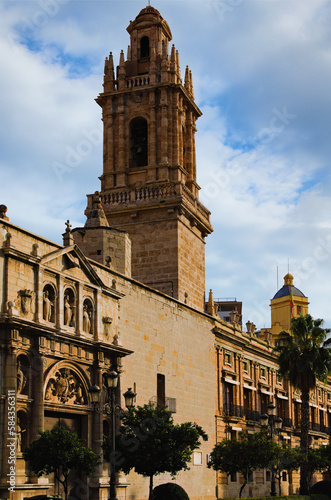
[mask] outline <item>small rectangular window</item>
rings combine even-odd
[[[268,469],[266,472],[266,481],[270,481],[271,479],[271,473]]]
[[[236,482],[237,480],[237,474],[238,473],[234,472],[230,474],[230,481],[232,482]]]
[[[232,354],[228,352],[227,351],[224,355],[224,363],[227,365],[232,366]]]
[[[165,381],[165,375],[161,374],[157,374],[157,405],[165,407]]]
[[[193,465],[202,465],[202,452],[200,451],[194,451],[193,454]]]

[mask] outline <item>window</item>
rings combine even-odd
[[[148,131],[147,122],[144,118],[138,117],[131,120],[130,125],[130,167],[133,168],[147,166],[148,162]]]
[[[266,379],[266,368],[264,367],[260,367],[260,378]]]
[[[161,374],[157,374],[157,405],[160,406],[165,407],[165,402],[166,404],[165,397],[165,375]]]
[[[301,306],[298,305],[297,308],[297,314],[300,315],[302,311]]]
[[[260,410],[262,414],[267,413],[267,409],[269,402],[269,396],[265,394],[261,393],[260,398]]]
[[[200,451],[194,451],[193,454],[193,465],[202,465],[202,452]]]
[[[249,363],[246,359],[244,362],[243,360],[243,369],[244,373],[249,374]]]
[[[143,36],[140,40],[140,58],[148,58],[150,54],[149,43],[149,39],[147,36]]]
[[[282,474],[282,481],[285,481],[283,482],[287,481],[287,475],[286,471],[283,471]]]
[[[225,352],[224,357],[224,363],[229,366],[232,366],[232,354],[228,352]]]
[[[271,479],[271,473],[268,469],[266,472],[266,481],[270,481]]]
[[[248,475],[248,482],[251,483],[253,482],[253,472],[250,472]]]
[[[295,428],[300,427],[301,423],[301,404],[297,402],[295,402],[294,407],[294,416]]]
[[[231,430],[230,435],[230,439],[232,440],[236,440],[237,438],[237,431],[235,430]]]
[[[237,480],[237,474],[238,473],[234,472],[230,474],[230,481],[232,482],[236,482]]]

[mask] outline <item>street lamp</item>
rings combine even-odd
[[[276,407],[273,403],[269,403],[267,407],[267,414],[260,414],[260,422],[263,427],[268,427],[269,434],[272,441],[277,431],[278,433],[282,426],[282,420],[280,417],[276,417]],[[275,471],[274,467],[272,464],[271,473],[271,489],[270,496],[276,496],[276,492]]]
[[[116,398],[115,391],[118,384],[119,374],[113,370],[109,372],[106,372],[105,377],[107,385],[107,390],[108,400],[103,406],[101,403],[101,389],[95,384],[91,386],[89,390],[94,410],[99,413],[104,411],[107,415],[111,415],[111,428],[112,450],[110,464],[111,462],[110,489],[110,495],[109,500],[117,500],[116,493],[115,457],[116,451],[116,445],[115,441],[116,433],[116,415],[121,415],[124,411],[119,404],[116,404]],[[135,394],[130,387],[123,395],[125,399],[125,405],[128,410],[134,405]]]

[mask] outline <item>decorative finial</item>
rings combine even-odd
[[[63,235],[63,246],[66,247],[71,246],[74,244],[74,240],[73,235],[71,231],[71,227],[72,227],[69,220],[67,220],[66,224],[65,222],[66,228],[65,234],[64,232]]]
[[[5,220],[9,221],[9,219],[6,214],[7,210],[7,206],[3,204],[1,204],[0,207],[0,218],[4,219]]]
[[[64,224],[67,226],[66,229],[66,233],[71,233],[71,229],[72,225],[71,225],[69,220],[66,220],[68,221]]]

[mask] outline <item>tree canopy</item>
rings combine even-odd
[[[254,471],[261,468],[267,468],[269,464],[275,461],[279,452],[279,447],[274,441],[268,438],[266,431],[252,434],[242,433],[239,439],[225,439],[215,445],[211,454],[208,467],[224,472],[228,475],[236,473],[241,473],[244,477],[244,481],[240,489],[239,498],[241,498],[242,492],[248,481],[249,475]]]
[[[167,472],[174,476],[181,470],[187,469],[193,451],[201,446],[200,439],[207,440],[207,435],[200,426],[195,423],[187,422],[180,424],[174,424],[171,410],[149,404],[147,405],[134,407],[124,413],[121,417],[121,424],[116,441],[116,453],[115,462],[117,469],[127,473],[134,469],[136,473],[150,478],[150,487],[149,492],[150,498],[153,488],[153,476]],[[111,456],[111,438],[106,438],[103,446],[105,459],[112,462],[114,461]]]
[[[308,458],[309,442],[308,438],[309,428],[309,396],[310,392],[316,385],[317,380],[326,381],[331,372],[331,357],[330,340],[326,340],[330,330],[322,328],[323,320],[319,319],[314,320],[308,313],[306,316],[301,315],[296,318],[292,318],[290,332],[283,331],[278,335],[278,345],[273,349],[278,354],[279,372],[281,376],[286,377],[293,386],[301,391],[302,406],[301,409],[301,451],[305,458],[300,469],[300,494],[309,494],[308,474],[309,476],[308,463]]]
[[[52,430],[40,431],[40,437],[29,445],[23,453],[23,457],[29,464],[33,472],[38,476],[45,476],[54,473],[55,478],[63,485],[66,500],[68,492],[68,477],[71,470],[77,470],[82,471],[89,475],[93,473],[97,464],[100,463],[100,458],[93,452],[91,448],[85,446],[83,440],[79,439],[76,433],[72,433],[60,426],[55,426]]]

